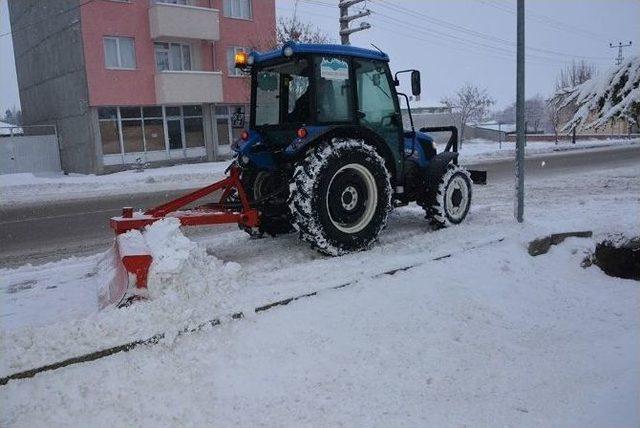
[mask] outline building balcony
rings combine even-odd
[[[149,9],[150,31],[152,39],[166,38],[195,39],[211,41],[215,41],[219,40],[219,11],[215,9],[158,2],[153,4]]]
[[[194,71],[163,71],[156,73],[155,78],[156,103],[165,105],[176,104],[195,104],[218,103],[222,102],[223,98],[222,85],[222,72]]]

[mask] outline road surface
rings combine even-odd
[[[156,205],[186,192],[181,190],[86,199],[75,201],[64,201],[17,208],[6,207],[0,208],[0,267],[13,267],[28,263],[38,264],[71,256],[91,254],[104,250],[112,243],[113,234],[108,225],[108,218],[119,214],[122,206],[147,207]],[[542,177],[557,174],[569,174],[574,171],[584,171],[589,169],[610,168],[638,165],[640,161],[640,146],[627,146],[616,148],[612,147],[544,154],[528,157],[525,166],[525,177]],[[472,167],[487,170],[489,183],[503,183],[513,179],[513,159],[480,162]],[[190,228],[188,234],[208,233],[208,229]],[[217,226],[218,228],[236,226]]]

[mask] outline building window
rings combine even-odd
[[[247,76],[247,73],[246,73],[240,69],[235,67],[235,54],[239,52],[249,52],[249,49],[244,47],[228,47],[227,50],[227,58],[228,76]]]
[[[167,152],[176,150],[186,156],[199,156],[204,155],[204,134],[202,105],[186,105],[182,106],[112,107],[103,107],[98,109],[98,113],[102,145],[104,155],[117,155],[127,163],[135,162],[140,155],[145,155],[148,160],[151,155],[153,160],[160,160],[169,158]],[[187,149],[201,149],[195,152]]]
[[[120,112],[121,128],[124,154],[145,152],[144,143],[142,122],[141,107],[120,107]]]
[[[199,105],[193,105],[191,106],[183,106],[184,127],[186,148],[204,147],[204,137],[203,126],[202,107]]]
[[[251,0],[224,0],[224,16],[227,17],[242,19],[247,19],[247,20],[252,18],[252,7]]]
[[[127,37],[104,37],[103,41],[104,45],[105,65],[107,69],[136,69],[136,61],[134,39]]]
[[[228,146],[233,141],[238,140],[246,122],[245,114],[246,110],[244,105],[220,105],[215,107],[216,125],[216,129],[218,137],[218,146]],[[242,122],[236,119],[239,118],[244,118]],[[233,123],[235,119],[238,123]]]
[[[191,50],[190,45],[186,44],[170,43],[164,43],[158,42],[154,44],[157,70],[162,71],[183,71],[192,69],[191,56]]]

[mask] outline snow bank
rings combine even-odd
[[[3,350],[0,362],[0,376],[14,372],[135,340],[142,340],[164,331],[170,339],[186,326],[193,326],[215,317],[226,315],[235,307],[235,297],[242,274],[240,264],[233,262],[225,262],[207,253],[207,247],[191,241],[181,233],[178,219],[168,218],[149,226],[143,235],[154,259],[148,280],[150,300],[120,309],[110,307],[98,312],[97,297],[100,281],[104,281],[105,272],[101,272],[100,255],[60,262],[36,268],[51,272],[54,265],[61,271],[67,270],[67,276],[53,278],[55,291],[66,291],[64,298],[55,300],[55,294],[43,295],[41,301],[32,302],[18,299],[38,296],[17,296],[13,308],[19,311],[33,310],[22,315],[11,327],[3,324],[0,333],[0,346]],[[31,278],[32,286],[43,293],[44,286],[38,287],[39,278],[23,270],[2,269],[1,273],[9,275],[12,284],[16,278]],[[44,310],[43,312],[57,315],[43,316],[39,312],[45,304],[59,307],[58,311]],[[84,310],[66,311],[67,307],[82,306]],[[78,290],[79,286],[85,287],[81,294]],[[88,305],[87,294],[91,297]]]
[[[229,161],[182,165],[144,170],[143,172],[127,171],[102,176],[73,174],[66,176],[61,174],[53,175],[36,175],[28,173],[0,175],[0,206],[28,205],[41,201],[45,202],[94,198],[160,191],[183,190],[204,186],[222,178]],[[514,157],[515,149],[514,143],[503,143],[501,149],[497,142],[485,140],[471,140],[462,144],[460,151],[462,162],[469,163],[490,159],[505,159]],[[547,153],[563,150],[576,150],[596,147],[617,146],[640,143],[640,139],[630,140],[611,139],[607,140],[581,141],[576,144],[561,143],[557,145],[552,142],[538,142],[527,144],[527,155]],[[445,144],[439,146],[438,150],[443,151]]]
[[[237,275],[241,270],[240,265],[234,262],[225,263],[212,255],[208,255],[205,247],[200,246],[183,235],[180,229],[180,221],[175,218],[167,218],[153,224],[147,228],[143,235],[153,258],[149,273],[148,282],[149,295],[151,299],[166,299],[178,301],[195,298],[205,298],[221,289],[226,289],[231,283],[223,280],[227,277]]]
[[[228,167],[229,161],[189,164],[149,169],[139,172],[132,170],[105,175],[59,174],[41,174],[35,175],[31,173],[7,174],[0,175],[0,205],[14,205],[20,203],[30,203],[38,201],[68,200],[120,195],[160,191],[189,189],[206,185],[223,177],[225,169]]]
[[[491,160],[510,159],[515,157],[515,142],[500,142],[482,139],[472,139],[464,142],[459,149],[461,162],[466,163],[471,163],[480,161]],[[548,142],[544,141],[528,142],[525,148],[526,156],[528,156],[558,152],[562,152],[614,146],[621,147],[636,144],[640,144],[640,138],[633,139],[612,139],[598,140],[594,139],[577,141],[575,145],[566,141],[562,141],[556,144],[552,141]],[[438,152],[444,150],[446,144],[438,145]]]

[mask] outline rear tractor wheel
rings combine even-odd
[[[261,214],[260,219],[260,224],[258,228],[258,237],[265,233],[273,236],[290,233],[293,229],[291,222],[289,210],[287,203],[288,191],[288,183],[286,178],[280,174],[262,170],[248,168],[242,171],[241,180],[247,195],[251,203],[256,203]],[[247,229],[243,229],[252,236],[256,236],[255,230]]]
[[[293,224],[299,233],[299,237],[324,254],[336,256],[369,248],[385,225],[391,205],[391,196],[392,192],[389,175],[384,161],[373,148],[360,141],[354,140],[333,140],[333,143],[316,146],[296,168],[290,183],[289,206],[292,214]]]
[[[434,179],[428,191],[427,201],[424,207],[426,212],[426,216],[430,221],[432,226],[437,229],[459,224],[466,218],[470,207],[472,194],[472,183],[469,172],[461,166],[449,163],[442,176]]]

